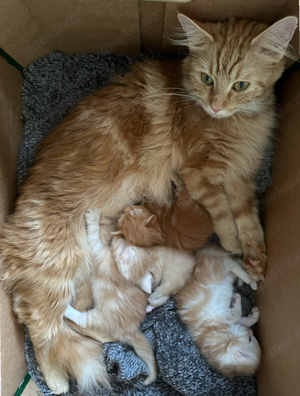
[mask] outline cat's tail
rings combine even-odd
[[[73,377],[76,378],[80,392],[85,392],[92,391],[100,384],[109,389],[111,388],[108,378],[108,374],[103,359],[103,349],[101,344],[76,332],[65,324],[64,324],[63,328],[55,341],[55,345],[51,347],[49,354],[49,359],[53,366],[57,366],[60,370]]]
[[[137,355],[145,364],[148,370],[148,375],[144,382],[145,385],[148,385],[152,383],[156,380],[157,374],[156,362],[154,354],[150,344],[146,337],[140,332],[136,332],[136,333],[128,335],[121,340],[131,345],[134,349]]]

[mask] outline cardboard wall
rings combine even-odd
[[[19,71],[7,63],[0,56],[0,223],[12,207],[16,191],[17,183],[16,168],[18,148],[21,140],[22,128],[22,121],[20,120],[22,103],[21,98],[21,89],[23,82],[23,77]],[[0,285],[0,391],[0,395],[7,396],[13,395],[24,376],[27,370],[24,359],[23,344],[23,335],[21,327],[16,324],[16,318],[12,311],[11,305],[10,296],[4,292],[2,285]]]
[[[266,276],[265,282],[260,284],[257,292],[256,299],[261,315],[258,325],[259,338],[263,351],[262,365],[257,374],[258,396],[294,396],[300,394],[300,275],[300,120],[300,70],[287,80],[287,82],[283,87],[280,102],[281,106],[279,124],[275,142],[276,147],[272,167],[272,184],[265,193],[263,199],[265,206],[265,229],[268,257]]]
[[[176,14],[181,12],[195,19],[216,21],[227,17],[248,18],[270,23],[288,15],[298,15],[298,0],[253,0],[249,1],[231,0],[216,0],[210,1],[196,0],[192,1],[184,0],[170,0],[166,2],[138,0],[75,0],[49,0],[45,2],[38,0],[2,0],[0,7],[0,23],[1,29],[0,46],[23,66],[40,57],[55,50],[59,50],[68,53],[87,53],[98,51],[133,53],[139,52],[141,48],[167,52],[174,51],[178,49],[171,45],[169,38],[174,36],[174,28],[179,26]],[[293,42],[298,55],[298,39]]]

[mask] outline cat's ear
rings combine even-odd
[[[249,353],[246,352],[248,351],[244,351],[240,349],[235,349],[234,352],[234,356],[237,361],[246,360],[251,360],[253,359],[253,355]]]
[[[290,16],[280,20],[271,26],[256,37],[252,40],[251,45],[254,50],[259,53],[263,55],[268,56],[274,59],[279,60],[284,56],[287,48],[296,28],[298,23],[298,19],[294,16]]]
[[[212,36],[200,27],[194,22],[183,14],[178,14],[178,19],[187,37],[187,39],[183,40],[178,40],[178,44],[182,45],[186,45],[189,47],[193,47],[200,46],[204,44],[208,44],[214,41]]]
[[[148,219],[144,220],[144,224],[146,227],[153,226],[157,223],[157,219],[156,215],[152,214]]]

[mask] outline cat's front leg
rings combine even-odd
[[[226,191],[236,223],[239,232],[239,236],[242,246],[244,257],[244,262],[245,268],[252,278],[256,281],[264,279],[264,273],[267,259],[264,238],[264,233],[258,217],[257,206],[257,200],[255,194],[255,184],[251,181],[247,180],[235,180],[228,183],[228,187]]]
[[[218,235],[222,246],[228,251],[234,254],[241,254],[242,252],[238,236],[238,232],[224,188],[221,183],[216,183],[214,184],[202,176],[201,172],[199,170],[192,168],[184,168],[180,173],[186,185],[188,191],[192,199],[205,207],[211,218],[214,230]]]

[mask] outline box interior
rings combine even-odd
[[[108,2],[97,0],[73,0],[42,2],[35,0],[2,1],[0,16],[1,35],[0,46],[21,65],[25,66],[34,60],[55,50],[71,53],[88,53],[96,51],[127,53],[136,53],[146,49],[165,52],[173,52],[177,50],[169,40],[178,24],[176,15],[180,11],[193,19],[203,21],[207,20],[216,21],[228,17],[247,18],[272,23],[288,15],[298,16],[298,3],[294,0],[254,0],[250,2],[241,2],[237,0],[191,1],[129,1],[112,0]],[[272,169],[272,185],[263,196],[266,239],[269,257],[265,283],[261,284],[255,296],[261,313],[258,329],[263,352],[262,364],[257,374],[258,396],[286,396],[298,394],[300,387],[300,378],[298,374],[300,362],[300,321],[298,312],[300,299],[300,246],[298,242],[300,230],[300,211],[298,203],[300,199],[299,121],[298,116],[300,109],[300,71],[282,83],[279,95],[280,111],[278,129],[275,133],[275,150]],[[17,187],[16,172],[17,155],[22,133],[21,111],[22,107],[21,89],[23,82],[23,74],[0,57],[0,222],[13,206]],[[23,334],[11,309],[10,297],[0,287],[0,344],[1,348],[0,395],[13,396],[26,373],[23,350]],[[299,57],[299,33],[297,29],[292,41],[296,57]]]

